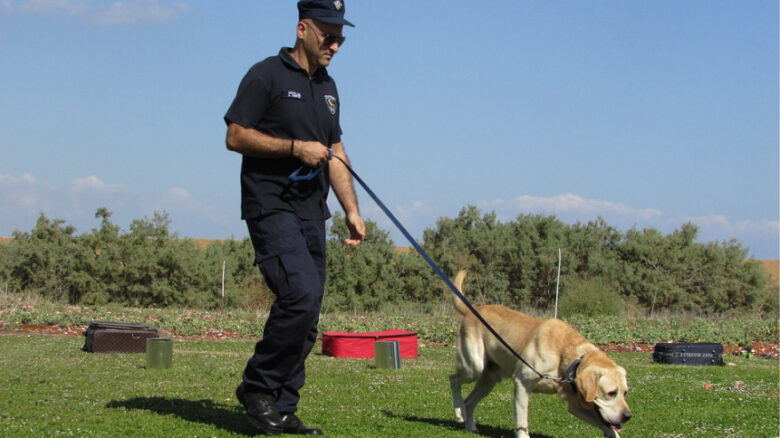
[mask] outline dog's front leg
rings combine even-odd
[[[516,377],[514,379],[514,405],[515,427],[515,438],[529,438],[528,417],[529,390],[528,389],[520,378]]]

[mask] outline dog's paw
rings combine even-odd
[[[460,423],[464,423],[464,417],[463,419],[461,408],[455,408],[454,413],[454,415],[456,422]]]

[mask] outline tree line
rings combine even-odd
[[[521,215],[512,221],[500,222],[494,213],[482,214],[476,207],[467,206],[454,218],[440,218],[434,227],[425,229],[420,246],[451,276],[460,269],[470,270],[463,291],[476,303],[499,303],[520,309],[549,309],[554,304],[556,287],[560,288],[561,310],[568,313],[616,313],[630,310],[642,315],[663,311],[715,314],[727,312],[778,313],[778,298],[758,261],[746,260],[747,251],[738,241],[701,243],[695,241],[699,229],[689,222],[668,235],[651,228],[621,232],[601,219],[569,226],[551,215]],[[41,214],[30,232],[15,232],[11,241],[0,245],[0,288],[8,293],[31,293],[54,301],[85,305],[117,303],[128,306],[217,308],[222,306],[267,309],[274,299],[257,268],[252,265],[253,251],[249,238],[214,241],[205,250],[171,232],[169,215],[155,211],[153,218],[135,219],[126,232],[110,221],[111,212],[102,207],[94,214],[100,226],[78,236],[74,227]],[[404,248],[397,248],[386,230],[367,220],[368,239],[356,248],[342,243],[349,233],[339,212],[328,224],[328,274],[324,310],[385,310],[403,303],[430,310],[440,306],[446,296],[443,284],[419,255]],[[558,249],[562,254],[558,280]]]

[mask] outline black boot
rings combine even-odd
[[[306,426],[301,421],[294,413],[281,415],[283,432],[289,434],[312,435],[320,436],[324,434],[320,429]]]
[[[286,430],[285,425],[276,405],[276,400],[272,395],[264,393],[254,393],[245,391],[244,383],[242,382],[236,390],[236,395],[239,402],[245,407],[250,422],[260,431],[265,434],[279,434]]]

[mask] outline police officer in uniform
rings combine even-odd
[[[296,42],[294,48],[282,48],[279,53],[254,65],[241,81],[236,96],[224,118],[227,125],[226,148],[242,155],[241,178],[241,208],[255,251],[255,261],[276,298],[269,315],[262,338],[245,368],[242,381],[236,392],[239,400],[245,407],[250,421],[260,432],[268,434],[286,433],[320,435],[322,430],[304,425],[296,415],[299,393],[305,381],[305,361],[317,337],[317,327],[325,284],[325,220],[331,216],[325,201],[331,186],[344,211],[351,236],[346,243],[356,245],[365,238],[365,225],[360,215],[350,173],[337,157],[348,162],[341,138],[339,99],[335,82],[328,74],[326,68],[343,43],[342,27],[353,25],[344,18],[344,0],[302,0],[298,2],[299,21],[296,27]]]

